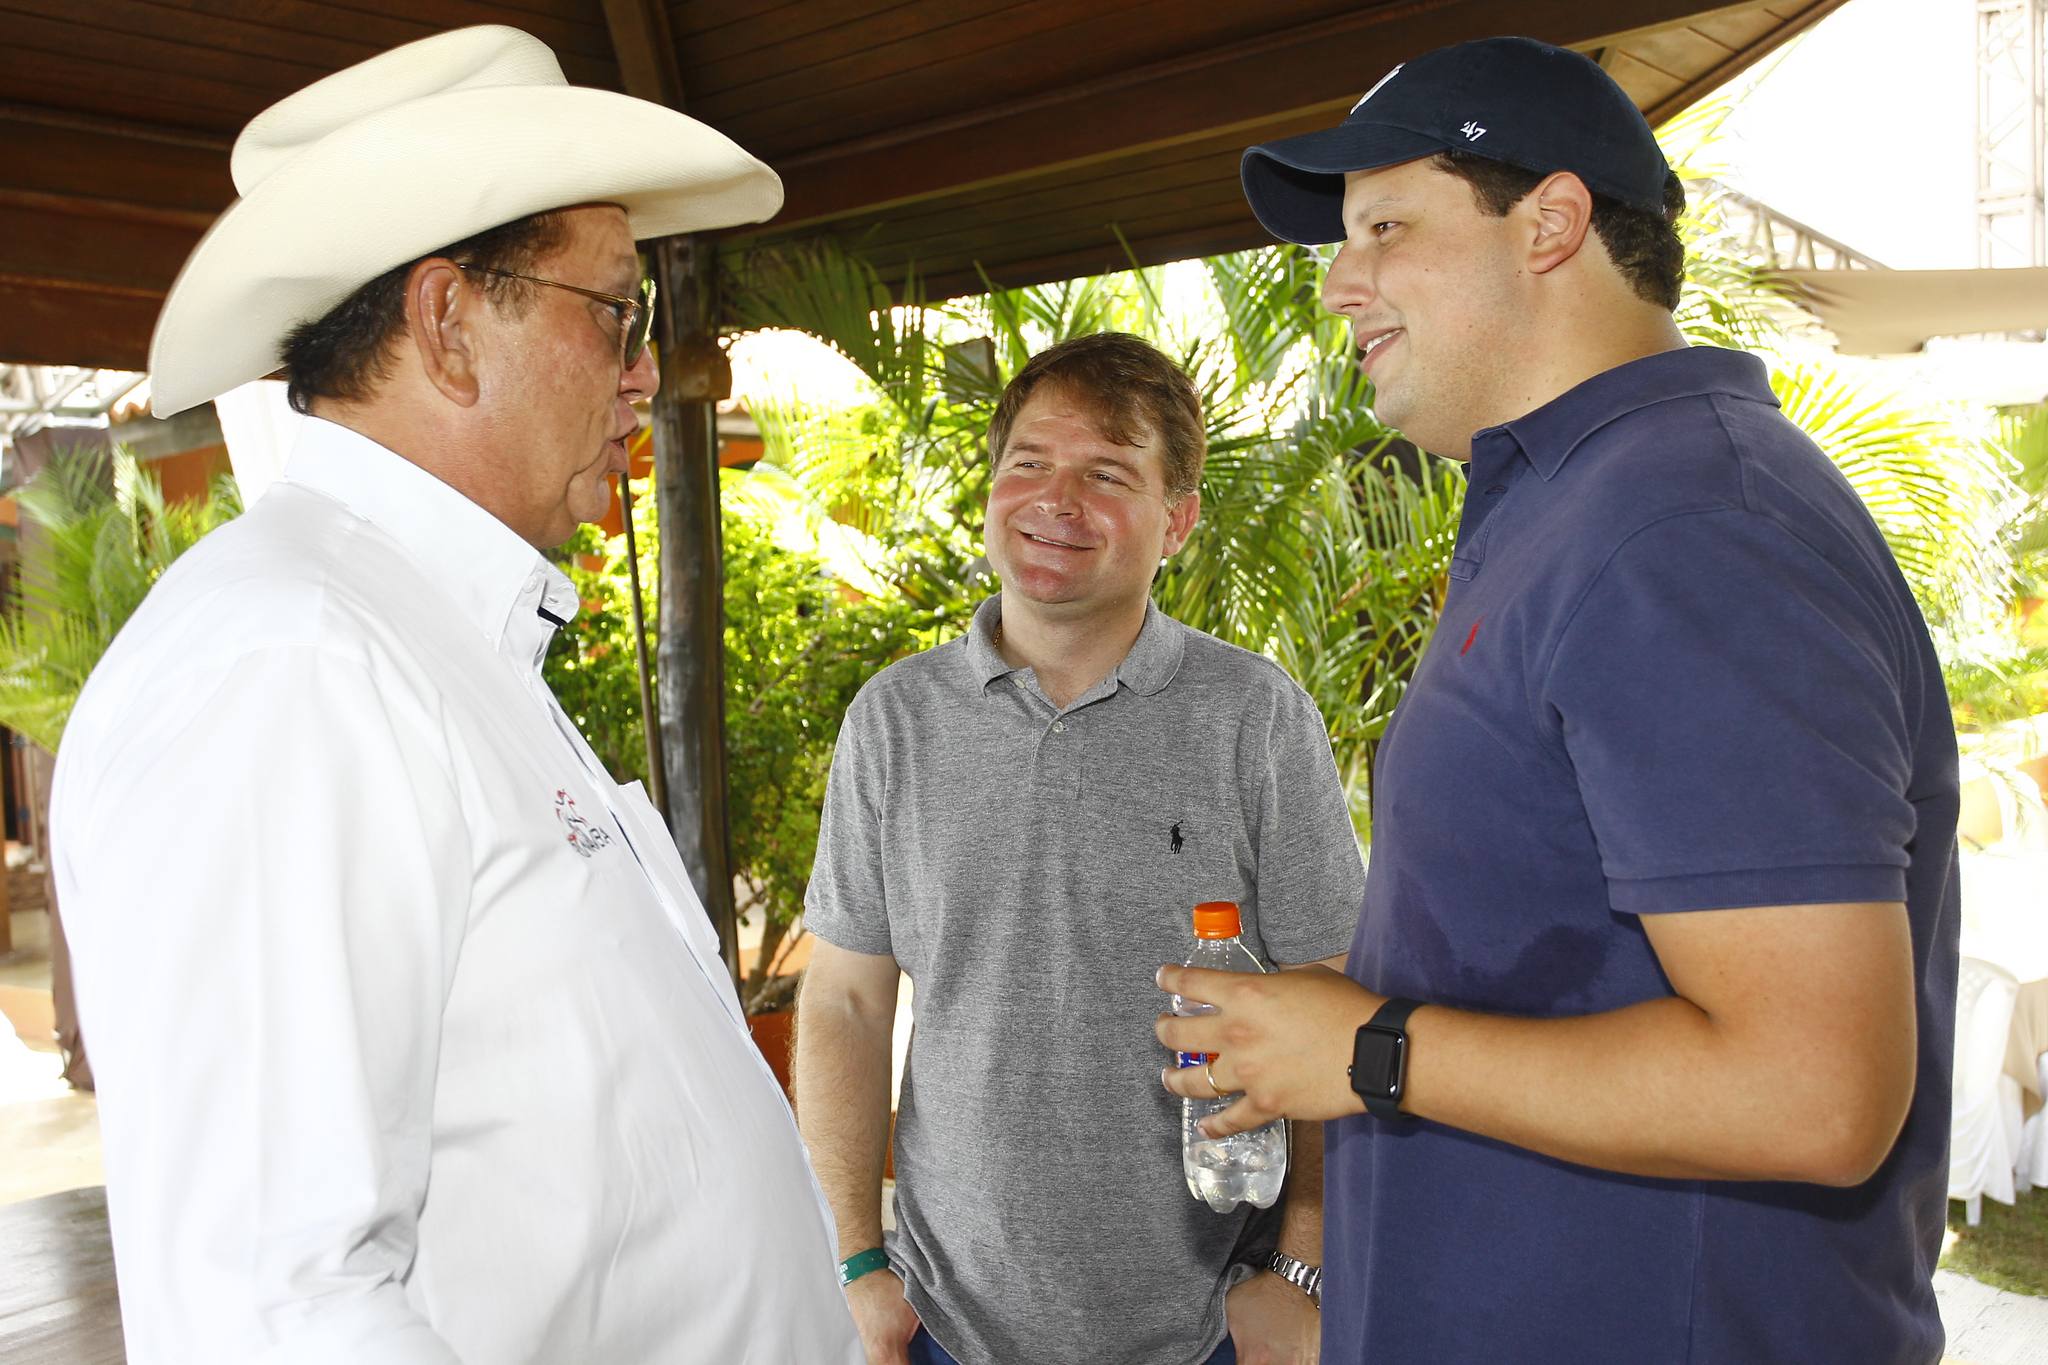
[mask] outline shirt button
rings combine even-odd
[[[1013,682],[1016,687],[1023,690],[1026,686],[1025,681],[1019,676],[1013,676]]]
[[[1064,733],[1066,729],[1065,722],[1056,720],[1053,725],[1054,731]]]

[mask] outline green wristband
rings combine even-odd
[[[841,1285],[845,1286],[871,1272],[889,1268],[887,1252],[879,1246],[859,1252],[839,1262],[839,1280]]]

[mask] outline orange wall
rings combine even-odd
[[[147,467],[156,473],[166,500],[171,502],[199,500],[205,497],[213,480],[220,474],[229,472],[231,466],[225,444],[214,444],[148,462]]]
[[[635,438],[631,448],[630,474],[634,482],[633,494],[636,501],[647,496],[650,490],[646,481],[653,472],[653,451],[650,431],[643,429]],[[722,468],[750,464],[763,458],[763,444],[757,440],[727,438],[720,441],[719,462]],[[597,524],[607,537],[623,534],[623,527],[614,479],[612,499],[606,514]],[[640,524],[645,524],[644,513]]]

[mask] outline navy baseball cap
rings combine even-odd
[[[1596,62],[1576,52],[1524,37],[1496,37],[1440,48],[1397,66],[1372,87],[1338,127],[1250,147],[1240,166],[1244,192],[1260,222],[1276,237],[1305,245],[1343,241],[1341,207],[1345,172],[1378,168],[1457,149],[1542,174],[1572,171],[1594,192],[1662,216],[1668,164],[1649,126],[1634,102]]]

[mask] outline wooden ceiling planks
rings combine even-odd
[[[1618,34],[1602,47],[1601,59],[1619,83],[1634,97],[1654,124],[1669,119],[1838,9],[1843,0],[1752,0],[1695,16],[1679,24]]]
[[[348,37],[296,31],[236,17],[209,16],[202,27],[194,24],[190,16],[148,0],[92,0],[93,14],[102,26],[95,34],[92,52],[106,51],[105,44],[127,37],[166,42],[201,59],[216,52],[242,64],[253,58],[303,67],[302,83],[362,59],[393,42],[404,42],[430,31],[419,28],[384,43],[359,31]],[[78,0],[0,0],[0,11],[61,21],[76,17]],[[241,82],[245,71],[228,71],[229,78]]]
[[[1519,29],[1568,45],[1597,41],[1603,33],[1653,20],[1679,22],[1701,8],[1697,0],[1577,0],[1540,7],[1514,0],[1415,0],[1405,4],[1352,5],[1338,13],[1271,30],[1254,42],[1186,51],[1180,34],[1155,62],[1052,84],[1022,99],[986,101],[969,110],[942,113],[921,122],[907,119],[885,133],[853,137],[778,159],[789,189],[785,223],[795,228],[1007,177],[1045,174],[1053,168],[1189,139],[1224,126],[1244,132],[1248,141],[1333,122],[1370,82],[1400,59],[1470,34]],[[735,120],[725,126],[745,144],[750,135],[746,123]]]
[[[1704,0],[1271,0],[1256,8],[1230,0],[92,0],[0,0],[0,360],[139,366],[157,301],[206,221],[232,198],[225,158],[234,131],[272,100],[328,71],[425,34],[476,22],[512,22],[550,43],[577,84],[625,88],[608,21],[628,5],[670,30],[683,105],[775,164],[789,189],[783,217],[740,238],[765,243],[823,230],[861,242],[885,269],[917,268],[941,294],[977,288],[983,276],[1020,284],[1129,264],[1125,243],[1148,263],[1263,241],[1236,188],[1236,163],[1246,143],[1327,125],[1386,67],[1423,49],[1490,31],[1519,31],[1595,50],[1652,115],[1737,70],[1844,0],[1779,0],[1731,5]],[[626,66],[647,82],[645,54],[629,53]]]
[[[1661,121],[1782,41],[1839,6],[1840,0],[1776,0],[1770,5],[1727,6],[1646,28],[1653,6],[1632,3],[1597,15],[1580,6],[1578,21],[1608,22],[1625,31],[1609,45],[1554,31],[1540,35],[1593,49],[1605,58],[1625,87]],[[909,189],[902,197],[850,215],[821,211],[806,222],[805,212],[818,206],[802,191],[822,188],[804,181],[813,154],[793,158],[784,170],[792,185],[791,203],[782,221],[747,235],[762,241],[788,235],[796,222],[855,241],[887,271],[915,267],[932,289],[949,279],[959,288],[975,288],[976,275],[930,253],[949,228],[988,240],[1003,230],[964,220],[919,220],[913,208],[926,197],[916,187],[879,182],[871,188],[879,200],[892,188]],[[1070,198],[1075,188],[1138,181],[1176,151],[1168,144],[1151,144],[1092,163],[1069,161],[985,183],[1026,186],[1057,198]],[[1225,151],[1208,162],[1208,174],[1235,187],[1237,154],[1247,143],[1327,125],[1340,115],[1357,92],[1347,86],[1332,102],[1261,122],[1236,121]],[[1113,201],[1100,204],[1094,222],[1098,240],[1115,242],[1109,223],[1118,222],[1140,262],[1174,259],[1190,238],[1184,230],[1152,240],[1135,228],[1132,217]],[[1214,235],[1200,239],[1200,252],[1231,250],[1268,240],[1246,210],[1213,219]],[[991,253],[982,259],[1011,282],[1027,282],[1021,264]],[[982,191],[955,184],[938,202],[965,207]],[[1050,251],[1033,259],[1067,262],[1073,251]],[[1410,53],[1377,49],[1388,65]],[[1213,108],[1211,126],[1228,118],[1229,108]],[[1212,91],[1212,106],[1226,105],[1227,95]],[[1240,61],[1232,75],[1245,80],[1248,67]],[[1115,244],[1117,264],[1129,260],[1121,244]],[[994,155],[983,170],[998,169]],[[1359,89],[1373,77],[1355,78]],[[1341,22],[1358,23],[1355,12]],[[1297,94],[1314,90],[1304,82]]]
[[[918,77],[943,54],[960,54],[1005,41],[1016,30],[1017,0],[948,0],[940,23],[933,20],[933,6],[898,5],[821,24],[831,14],[810,13],[809,22],[779,32],[774,43],[738,46],[733,28],[716,29],[699,37],[678,35],[678,48],[698,78],[693,90],[727,112],[742,113],[795,99],[807,106],[815,101],[848,102],[848,97]],[[1022,10],[1041,24],[1058,24],[1059,2]],[[927,88],[919,92],[928,100],[938,91]]]

